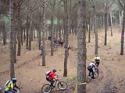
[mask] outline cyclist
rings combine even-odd
[[[94,74],[95,73],[96,65],[93,60],[88,66],[87,68],[89,72],[89,75],[90,77],[92,73],[92,77],[90,78],[95,79]]]
[[[56,69],[54,69],[52,70],[47,72],[46,75],[46,79],[49,83],[50,81],[50,83],[53,87],[55,85],[53,85],[55,81],[57,78],[56,71],[57,73]]]
[[[95,63],[98,68],[99,65],[101,60],[100,57],[99,58],[98,56],[94,58]]]
[[[5,84],[4,89],[4,93],[16,93],[14,92],[18,90],[14,89],[17,88],[19,89],[19,88],[16,84],[17,81],[16,78],[12,78],[12,79],[7,81]]]

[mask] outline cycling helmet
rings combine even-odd
[[[94,60],[96,61],[100,61],[100,57],[95,57]]]
[[[17,79],[16,78],[12,78],[12,82],[15,83],[17,82]]]
[[[53,72],[56,72],[56,69],[53,69]]]

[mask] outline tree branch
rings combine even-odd
[[[124,5],[122,4],[121,0],[118,0],[118,2],[122,9],[124,9]]]

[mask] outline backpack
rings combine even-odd
[[[8,80],[5,84],[4,87],[8,86],[8,84],[12,81]]]
[[[49,72],[46,72],[46,78],[49,78],[49,75],[51,71],[47,71]]]

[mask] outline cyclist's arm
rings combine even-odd
[[[13,90],[16,91],[19,89],[21,89],[16,85],[15,84]]]

